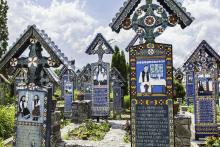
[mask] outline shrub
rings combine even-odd
[[[72,137],[76,137],[83,140],[88,140],[99,141],[104,139],[104,137],[109,130],[110,130],[110,126],[109,123],[105,122],[103,122],[99,124],[97,124],[91,120],[86,120],[84,124],[80,125],[80,126],[69,133],[69,137],[71,138]]]
[[[60,89],[56,89],[56,90],[54,94],[53,99],[56,100],[60,98],[61,96],[61,90]]]
[[[130,107],[130,95],[126,95],[125,97],[124,95],[124,108],[129,109]]]
[[[10,137],[11,137],[14,132],[14,121],[15,111],[15,107],[13,106],[0,106],[0,137],[4,139],[6,139]]]
[[[71,124],[71,120],[63,120],[62,118],[61,123],[61,128],[65,128],[63,127],[67,126]]]
[[[0,138],[0,147],[4,147],[4,143],[2,138]]]
[[[9,84],[1,83],[0,86],[0,90],[3,95],[2,96],[1,98],[0,96],[1,100],[2,101],[0,101],[2,105],[8,105],[16,103],[15,102],[15,96],[13,96],[10,85]]]
[[[176,80],[174,80],[174,96],[175,100],[177,98],[184,98],[186,94],[184,86]]]
[[[194,106],[192,105],[191,104],[188,108],[187,112],[194,113]]]
[[[206,140],[206,146],[209,147],[219,147],[220,145],[220,139],[216,137],[212,137],[214,136],[210,137],[207,137]]]
[[[126,132],[126,133],[123,138],[125,143],[127,143],[131,142],[131,125],[128,120],[127,122],[126,120],[126,124],[124,125],[123,126],[123,130],[127,131]]]

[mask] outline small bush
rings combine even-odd
[[[65,127],[66,126],[70,125],[71,121],[72,120],[63,120],[62,118],[61,123],[61,129]]]
[[[97,124],[91,120],[86,120],[84,124],[80,125],[80,126],[69,133],[69,137],[71,138],[72,137],[76,137],[83,140],[87,140],[100,141],[104,139],[104,137],[109,130],[110,130],[110,125],[106,122],[102,122],[104,123]]]
[[[61,90],[60,89],[56,89],[55,94],[54,92],[53,100],[56,100],[60,98],[61,96]]]
[[[207,137],[206,140],[206,146],[209,147],[220,147],[220,139],[216,137],[212,137],[214,136],[210,137]]]
[[[217,110],[217,122],[220,123],[220,107],[218,105]]]
[[[194,106],[192,105],[191,104],[188,108],[187,112],[194,113]]]
[[[124,142],[126,143],[130,143],[131,141],[131,135],[130,134],[126,132],[126,133],[123,138]]]
[[[113,92],[110,93],[109,101],[112,102],[113,102]]]
[[[127,119],[125,126],[124,124],[123,126],[123,130],[127,131],[126,132],[126,133],[123,138],[125,143],[127,143],[131,142],[131,125]]]
[[[15,111],[15,107],[13,106],[0,106],[0,137],[4,139],[6,139],[12,136],[14,132],[14,121]]]
[[[2,138],[0,138],[0,147],[4,147],[4,143]]]
[[[125,97],[124,95],[124,108],[129,109],[130,107],[130,95],[126,95]]]

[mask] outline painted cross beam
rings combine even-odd
[[[113,54],[114,52],[113,48],[111,46],[103,36],[101,33],[98,33],[94,40],[92,42],[89,46],[87,50],[86,49],[86,53],[90,55],[93,54],[98,54],[99,62],[102,62],[103,55],[106,54]],[[105,49],[104,47],[105,45]]]
[[[33,83],[38,86],[41,86],[42,84],[40,80],[41,80],[41,73],[44,67],[45,68],[54,67],[58,67],[58,64],[51,58],[43,57],[41,53],[42,52],[42,48],[40,44],[35,38],[31,38],[30,40],[30,44],[31,44],[29,48],[30,50],[29,55],[26,59],[26,57],[21,57],[20,59],[14,58],[11,59],[10,64],[11,66],[19,68],[28,68],[28,74],[27,72],[28,78],[28,84]]]
[[[102,61],[104,60],[102,60],[104,54],[113,54],[114,52],[113,48],[110,45],[102,35],[99,32],[86,51],[86,53],[90,55],[93,54],[98,54],[98,62],[94,63],[91,64],[91,75],[93,80],[92,85],[92,117],[98,117],[96,118],[103,117],[108,117],[109,113],[109,78],[110,64]]]
[[[37,25],[31,25],[33,26],[28,26],[27,30],[24,31],[17,40],[8,51],[2,58],[0,62],[0,71],[4,73],[5,72],[9,69],[10,69],[11,65],[17,65],[21,67],[28,67],[26,68],[34,67],[29,72],[36,74],[41,68],[40,66],[46,66],[44,67],[54,66],[58,66],[61,64],[67,65],[68,58],[64,56],[64,55],[58,47],[45,32],[44,30],[40,30],[35,26]],[[21,60],[17,60],[28,47],[30,47],[30,57],[26,59],[25,58],[21,58]],[[45,49],[50,56],[50,58],[44,57],[40,54],[42,49]],[[34,76],[29,74],[30,76],[29,78],[30,82],[37,82],[37,84],[41,84],[36,80],[40,77],[32,77]],[[41,65],[38,67],[36,67],[36,63],[37,64]],[[35,73],[33,72],[38,71]]]
[[[201,138],[205,138],[209,136],[218,136],[217,118],[216,105],[216,101],[219,96],[219,81],[218,83],[219,74],[218,74],[220,62],[220,57],[210,46],[206,41],[202,41],[202,42],[199,46],[193,53],[184,65],[185,70],[186,74],[186,93],[188,101],[192,99],[194,104],[195,122],[195,139],[197,140]]]
[[[119,14],[118,12],[110,25],[112,29],[112,30],[118,33],[120,32],[121,28],[123,28],[127,30],[132,28],[139,36],[142,39],[140,40],[144,39],[148,42],[154,42],[154,39],[163,33],[168,26],[172,27],[176,25],[176,24],[180,24],[181,27],[184,28],[188,26],[192,23],[194,18],[192,18],[188,12],[185,12],[185,8],[181,7],[181,3],[178,3],[174,0],[157,0],[160,4],[161,5],[154,4],[153,5],[152,0],[146,0],[146,4],[142,6],[137,9],[138,5],[139,3],[140,5],[141,0],[127,0],[124,4],[120,9]],[[133,15],[132,18],[131,17],[130,19],[131,15]]]
[[[51,87],[52,89],[52,93],[54,93],[54,89],[55,85],[58,86],[60,85],[60,81],[58,77],[54,71],[52,69],[48,68],[44,68],[42,72],[41,73],[41,77],[42,77],[40,81],[42,84],[42,86]],[[28,73],[27,69],[23,68],[18,68],[20,69],[16,69],[13,75],[12,77],[11,75],[10,82],[13,83],[14,83],[14,94],[16,94],[17,87],[19,87],[23,85],[26,85],[27,77],[27,71]]]

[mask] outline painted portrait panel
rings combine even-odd
[[[206,74],[207,75],[199,75],[198,78],[198,84],[197,82],[198,90],[198,96],[205,96],[212,95],[213,90],[213,86],[212,77],[211,79],[210,75]]]
[[[36,91],[18,90],[18,105],[17,109],[18,115],[18,121],[23,122],[44,123],[43,122],[44,104],[45,94],[46,94],[45,92],[37,91]]]
[[[108,74],[106,69],[101,65],[99,65],[95,67],[93,73],[93,79],[94,85],[107,85],[108,75],[106,74]]]
[[[162,59],[160,60],[155,60],[146,59],[142,60],[138,60],[136,66],[137,91],[137,93],[146,94],[150,95],[153,94],[165,94],[166,92],[166,61]]]

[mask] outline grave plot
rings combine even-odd
[[[119,33],[122,28],[126,30],[132,29],[136,32],[136,36],[131,41],[126,49],[129,53],[129,58],[131,70],[130,77],[131,114],[131,133],[132,147],[140,147],[144,146],[153,147],[174,147],[173,105],[173,70],[172,49],[172,45],[159,43],[155,43],[155,38],[162,34],[168,26],[173,27],[179,24],[184,29],[192,23],[193,19],[176,1],[172,0],[163,1],[161,0],[157,0],[159,5],[150,0],[146,0],[146,4],[139,7],[141,0],[128,0],[123,5],[110,25],[113,31]],[[140,43],[137,43],[138,39]]]
[[[209,136],[218,136],[217,122],[216,105],[216,101],[218,98],[219,92],[218,71],[220,61],[220,57],[211,47],[206,41],[202,41],[198,47],[184,64],[186,75],[186,88],[187,98],[189,103],[193,101],[194,106],[195,124],[195,138],[196,140],[208,137]]]
[[[45,32],[40,30],[34,25],[28,27],[17,41],[3,57],[0,63],[0,69],[1,73],[10,74],[8,75],[14,74],[10,71],[15,71],[18,69],[25,68],[27,72],[27,79],[22,84],[18,83],[16,90],[17,95],[16,100],[15,127],[14,146],[19,147],[30,146],[34,146],[39,147],[43,146],[50,147],[51,141],[52,133],[51,131],[53,122],[51,122],[52,98],[52,89],[50,85],[45,85],[44,73],[50,74],[54,74],[49,71],[49,67],[59,67],[62,63],[64,66],[68,59],[64,56],[55,44],[48,36]],[[47,56],[43,56],[42,53],[43,50],[47,51]],[[24,56],[23,53],[27,51],[28,55]]]
[[[97,35],[90,45],[86,51],[87,54],[92,55],[97,54],[98,56],[98,62],[94,63],[91,64],[91,73],[93,82],[92,83],[92,117],[99,119],[99,117],[107,118],[109,115],[109,78],[110,64],[105,62],[103,62],[103,55],[106,54],[110,54],[114,53],[114,51],[110,45],[102,35],[103,34],[97,34]]]

